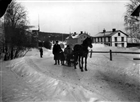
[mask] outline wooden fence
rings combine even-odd
[[[110,55],[110,61],[112,61],[113,55],[112,57],[112,53],[116,53],[129,54],[140,54],[140,52],[132,52],[120,51],[114,51],[110,50],[108,51],[90,51],[90,57],[92,57],[92,53],[109,53]],[[140,56],[139,58],[134,58],[134,60],[140,60]]]

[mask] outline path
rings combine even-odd
[[[52,101],[73,101],[77,102],[82,101],[93,101],[97,102],[110,101],[115,102],[113,101],[122,102],[122,101],[129,102],[139,102],[140,100],[140,92],[139,85],[140,85],[138,81],[133,79],[130,76],[129,79],[130,81],[134,82],[134,84],[124,83],[126,82],[128,77],[121,76],[120,72],[126,67],[131,65],[131,61],[129,60],[126,61],[127,64],[125,65],[121,62],[115,61],[111,62],[104,58],[108,58],[109,57],[105,55],[101,55],[97,57],[94,53],[93,58],[88,60],[88,71],[86,72],[82,72],[78,69],[73,69],[73,67],[69,67],[58,65],[53,65],[54,63],[52,56],[51,57],[49,53],[45,53],[44,58],[39,58],[38,54],[33,53],[34,55],[21,58],[13,60],[14,61],[6,62],[3,66],[3,67],[8,65],[8,67],[4,68],[1,72],[3,85],[2,86],[3,94],[2,92],[4,102],[12,102],[19,101],[17,102],[26,101],[41,101],[45,102]],[[127,71],[129,69],[129,73],[131,70],[128,67]],[[123,62],[123,57],[118,61],[122,60]],[[116,67],[116,62],[119,65],[117,66]],[[122,68],[118,69],[120,68],[118,66],[122,66]],[[138,85],[137,87],[134,85]],[[121,70],[118,72],[116,71]],[[133,74],[132,71],[131,74]]]

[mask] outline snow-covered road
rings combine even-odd
[[[121,55],[119,54],[114,54],[113,61],[109,61],[109,56],[106,54],[93,54],[92,58],[88,58],[88,72],[82,72],[77,68],[76,70],[71,67],[64,66],[58,65],[53,65],[54,63],[51,52],[51,50],[44,50],[44,57],[39,59],[39,53],[37,50],[33,50],[26,55],[28,56],[3,63],[1,63],[2,66],[0,76],[2,80],[1,89],[0,88],[1,94],[1,99],[5,102],[31,102],[35,101],[40,102],[61,101],[90,102],[104,102],[102,101],[109,102],[140,102],[140,80],[139,67],[140,67],[139,63],[132,60],[132,56]]]

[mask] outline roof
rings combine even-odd
[[[120,30],[115,30],[117,31],[107,31],[104,33],[105,32],[100,32],[94,36],[92,37],[104,37],[102,36],[108,37],[112,36],[117,33],[120,32],[126,35],[127,37],[128,35]]]
[[[132,12],[131,16],[139,16],[140,10],[140,6],[139,4],[133,12]]]
[[[80,36],[84,34],[89,35],[87,33],[83,33],[81,34],[72,34],[65,39],[67,39],[71,38],[76,39],[80,37]]]
[[[78,38],[80,34],[73,34],[69,36],[73,37],[71,38]]]

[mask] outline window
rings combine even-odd
[[[124,37],[121,37],[121,41],[124,41]]]
[[[103,38],[101,38],[101,43],[103,40]]]
[[[124,43],[122,43],[122,47],[124,47]]]
[[[117,43],[115,43],[116,48],[117,47]]]
[[[110,36],[109,38],[108,36],[108,42],[112,41],[111,40]]]
[[[106,38],[105,37],[103,38],[104,42],[106,42]]]
[[[117,37],[115,37],[115,42],[117,42]]]
[[[120,33],[118,33],[118,36],[120,36]]]

